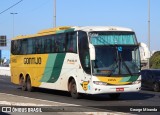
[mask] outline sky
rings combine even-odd
[[[56,25],[59,26],[120,26],[130,28],[134,30],[137,36],[138,42],[142,42],[148,44],[148,0],[57,0],[56,3],[57,3],[56,7],[57,15],[57,21]],[[5,12],[0,15],[0,35],[7,35],[8,42],[13,36],[13,16],[9,13],[19,13],[14,16],[14,36],[21,35],[34,34],[41,30],[51,28],[53,27],[54,4],[54,0],[23,0],[22,2]],[[160,12],[159,14],[160,8],[160,0],[150,0],[150,28],[151,36],[150,34],[151,43],[150,41],[151,50],[160,50],[160,41],[159,43],[160,35]],[[0,0],[0,12],[1,12],[21,0]]]

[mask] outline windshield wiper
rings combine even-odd
[[[119,54],[118,53],[117,47],[114,47],[116,51],[115,67],[113,66],[113,68],[110,73],[108,74],[108,77],[110,77],[116,69],[118,67],[119,70],[118,72],[120,74],[120,58],[119,58]],[[119,66],[119,67],[118,66]]]
[[[133,76],[129,68],[125,62],[123,60],[122,62],[131,76]]]
[[[115,65],[114,63],[115,67],[114,65],[112,70],[111,68],[111,70],[107,77],[110,77],[116,69],[118,66],[118,64],[116,63],[118,63],[116,59],[115,61]]]
[[[121,53],[120,54],[120,60],[118,61],[121,61],[126,68],[130,75],[133,76],[129,68],[125,62],[126,61],[123,61]]]

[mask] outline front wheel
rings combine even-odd
[[[118,99],[120,97],[120,93],[112,93],[114,94],[109,94],[110,98],[114,100]]]
[[[160,85],[158,83],[154,83],[153,86],[153,90],[157,92],[160,91]]]
[[[70,83],[70,93],[72,97],[76,99],[80,98],[80,94],[77,92],[77,88],[75,80],[73,79]]]

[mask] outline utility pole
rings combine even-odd
[[[54,0],[54,26],[56,29],[56,0]]]
[[[13,38],[14,36],[14,15],[19,14],[17,13],[9,13],[13,15]]]
[[[151,54],[150,45],[150,0],[148,0],[148,47],[149,51],[148,64],[148,70],[150,67],[150,60],[149,62]]]

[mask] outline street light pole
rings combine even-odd
[[[148,47],[149,51],[148,64],[148,70],[150,67],[150,60],[149,62],[151,54],[150,47],[150,0],[148,0]]]
[[[54,0],[54,26],[56,29],[56,0]]]
[[[13,15],[13,38],[14,36],[14,15],[19,14],[17,13],[9,13]]]

